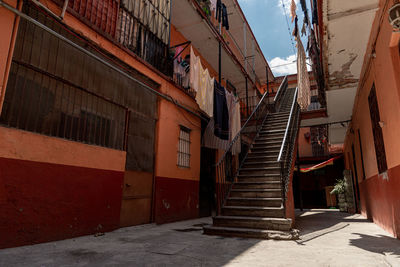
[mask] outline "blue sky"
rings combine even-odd
[[[265,56],[269,63],[273,72],[277,76],[296,73],[296,63],[293,62],[296,58],[290,38],[285,16],[284,10],[282,6],[282,1],[284,2],[291,31],[292,32],[294,23],[291,23],[291,20],[289,11],[291,0],[238,0],[239,3]],[[299,0],[295,0],[297,7],[297,14],[299,18],[299,28],[301,29],[303,22],[303,13],[300,5]],[[306,1],[308,6],[310,19],[311,19],[310,1]],[[306,47],[307,43],[306,38],[302,37],[304,47]],[[292,37],[295,46],[295,43],[294,37]],[[282,66],[280,67],[273,67],[275,66]],[[285,64],[292,63],[289,65]]]

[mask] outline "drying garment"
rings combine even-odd
[[[214,118],[211,118],[207,126],[203,135],[202,144],[202,146],[212,149],[218,149],[226,151],[229,147],[230,142],[228,141],[230,140],[223,140],[218,137],[214,135],[214,124],[215,126]]]
[[[222,2],[221,0],[217,0],[216,5],[216,18],[218,22],[221,22],[222,8]]]
[[[183,48],[184,47],[180,46],[176,48],[175,52],[175,56],[178,62],[180,63],[182,60],[182,56]]]
[[[312,9],[313,7],[312,14],[312,23],[318,25],[318,11],[317,0],[313,0],[313,5]]]
[[[294,22],[296,15],[296,11],[297,7],[295,1],[293,0],[291,1],[290,12],[291,12],[290,15],[292,19],[292,23]]]
[[[318,89],[318,101],[321,105],[322,107],[326,107],[325,84],[322,65],[320,61],[320,53],[315,36],[314,32],[315,31],[311,30],[307,47],[308,52],[312,62],[312,67],[314,75],[315,78],[317,83]]]
[[[211,11],[215,11],[216,10],[217,0],[210,0],[210,9]]]
[[[307,67],[306,56],[304,48],[300,37],[298,33],[297,38],[297,46],[298,50],[297,65],[298,93],[298,97],[297,101],[300,106],[302,110],[307,109],[310,104],[311,100],[310,83]]]
[[[226,30],[229,30],[229,25],[228,16],[227,9],[225,5],[226,4],[222,4],[222,27],[225,27]]]
[[[229,113],[227,105],[226,97],[225,92],[225,88],[216,81],[214,81],[214,105],[213,109],[214,125],[214,135],[224,140],[229,140]]]
[[[190,49],[190,87],[197,92],[199,88],[200,69],[201,63],[200,58],[195,55],[192,46]]]
[[[240,115],[240,107],[239,100],[232,94],[226,90],[225,92],[226,94],[227,103],[229,114],[229,126],[230,132],[229,137],[229,141],[232,142],[241,128]],[[232,146],[231,151],[233,155],[240,153],[241,147],[241,142],[240,137],[239,137]],[[239,108],[238,110],[236,109]]]
[[[201,110],[202,110],[210,117],[214,116],[213,115],[214,95],[214,80],[209,74],[209,73],[208,69],[203,69],[201,65],[200,64],[199,86],[196,96],[196,101],[198,104]]]

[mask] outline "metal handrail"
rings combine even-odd
[[[263,102],[266,96],[267,97],[269,96],[268,92],[265,92],[263,96],[259,102],[256,107],[251,114],[244,124],[240,130],[233,139],[229,145],[228,148],[223,155],[220,160],[216,165],[218,165],[224,160],[226,156],[230,151],[233,145],[237,140],[243,131],[243,130],[251,120],[253,117],[257,112]]]
[[[278,99],[279,98],[282,96],[283,92],[283,88],[286,84],[288,79],[288,75],[287,77],[286,75],[282,82],[274,98],[274,102],[276,102]]]
[[[297,102],[298,89],[297,87],[294,96],[290,113],[288,122],[286,128],[284,137],[282,143],[279,155],[277,161],[277,162],[281,162],[282,161],[282,157],[285,145],[286,144],[289,130],[291,124],[293,119],[293,114],[295,106],[296,100]]]

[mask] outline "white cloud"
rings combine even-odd
[[[269,64],[275,76],[281,76],[293,74],[297,73],[297,56],[295,55],[291,55],[285,58],[276,57],[269,61]],[[307,65],[309,71],[311,71],[311,66]],[[306,63],[310,64],[310,60],[308,58]]]

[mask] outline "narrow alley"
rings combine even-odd
[[[202,234],[202,226],[211,223],[211,218],[204,218],[161,225],[150,224],[146,225],[124,228],[98,236],[86,236],[72,239],[29,246],[0,250],[0,266],[152,266],[364,266],[400,266],[400,242],[386,233],[380,228],[359,215],[351,215],[334,210],[315,209],[302,212],[297,212],[298,226],[301,231],[301,238],[296,241],[281,241],[235,238],[211,236]]]

